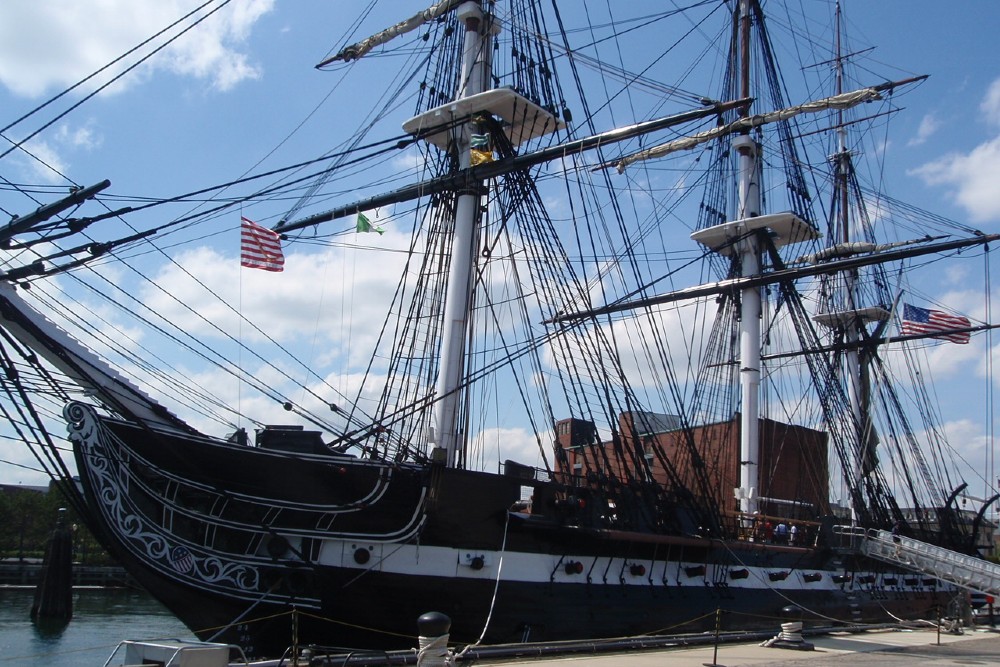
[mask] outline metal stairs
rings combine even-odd
[[[864,555],[928,575],[964,588],[994,596],[1000,598],[1000,566],[976,557],[963,554],[903,536],[893,536],[889,531],[843,527],[836,527],[835,532],[850,536]]]

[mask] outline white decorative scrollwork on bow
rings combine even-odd
[[[197,545],[185,544],[183,556],[177,556],[176,547],[180,541],[156,523],[150,520],[133,504],[127,493],[132,474],[128,467],[130,452],[123,442],[103,426],[93,409],[85,404],[73,402],[66,405],[63,411],[70,439],[86,463],[85,469],[79,472],[87,475],[94,493],[100,501],[99,508],[123,545],[137,557],[156,569],[162,575],[196,585],[212,585],[225,588],[257,591],[261,575],[255,566],[245,563],[223,560],[198,549]]]

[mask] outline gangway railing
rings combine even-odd
[[[893,534],[888,531],[835,525],[834,531],[852,539],[864,555],[931,576],[958,586],[1000,598],[1000,566],[976,557],[960,553],[911,538]]]

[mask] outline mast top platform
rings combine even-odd
[[[565,123],[553,114],[509,88],[498,88],[476,94],[433,108],[405,121],[402,127],[405,132],[415,135],[425,134],[421,138],[446,151],[452,141],[453,126],[462,119],[486,112],[502,119],[506,125],[508,137],[513,145],[517,146],[526,141],[565,128]]]
[[[766,230],[776,247],[807,241],[814,240],[820,237],[820,232],[813,226],[791,212],[782,212],[731,221],[693,232],[691,239],[723,255],[730,255],[738,251],[734,241],[752,232],[759,230]]]

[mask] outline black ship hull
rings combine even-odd
[[[583,527],[568,513],[517,512],[524,479],[434,466],[400,465],[333,454],[301,455],[153,431],[98,417],[92,410],[73,403],[66,411],[85,494],[99,532],[126,568],[200,638],[235,643],[257,656],[278,655],[293,642],[293,623],[299,643],[356,648],[414,648],[417,617],[430,610],[452,617],[451,640],[462,643],[578,639],[710,630],[717,610],[724,610],[726,628],[778,629],[785,607],[798,606],[806,621],[880,622],[928,616],[951,595],[928,580],[890,572],[875,563],[841,554],[826,545],[792,546]]]

